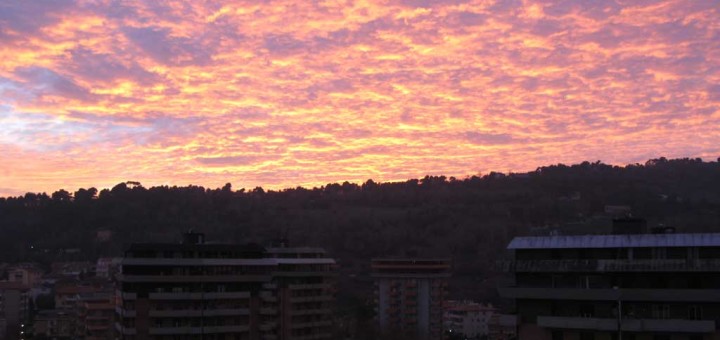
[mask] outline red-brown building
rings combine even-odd
[[[443,338],[443,302],[446,295],[447,281],[451,273],[451,262],[446,259],[373,259],[372,264],[372,275],[375,281],[375,300],[378,325],[384,331],[397,331],[424,340],[439,340]]]

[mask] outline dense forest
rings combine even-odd
[[[670,160],[662,158],[621,167],[589,162],[568,166],[563,164],[542,167],[533,172],[517,174],[492,173],[464,178],[428,177],[393,183],[376,182],[331,184],[311,189],[301,187],[276,191],[259,188],[235,190],[230,183],[214,190],[198,186],[178,187],[163,186],[147,188],[136,182],[121,183],[110,189],[98,190],[91,188],[70,192],[61,189],[51,194],[29,193],[23,196],[0,198],[0,262],[35,261],[46,264],[57,260],[94,260],[98,257],[121,256],[124,247],[134,242],[178,241],[181,232],[190,229],[206,233],[207,239],[225,242],[254,242],[265,244],[278,237],[288,238],[291,244],[323,247],[340,262],[341,298],[362,299],[371,288],[368,275],[370,258],[385,256],[437,256],[453,258],[454,276],[451,283],[451,297],[493,299],[494,290],[494,264],[512,237],[555,228],[565,233],[601,233],[610,222],[605,206],[630,206],[634,215],[646,218],[650,225],[672,225],[680,232],[720,231],[720,163],[687,158]],[[110,241],[98,239],[98,231],[112,231]]]

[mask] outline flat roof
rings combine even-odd
[[[655,247],[720,247],[720,233],[711,233],[677,234],[672,233],[670,234],[638,234],[616,235],[597,235],[563,236],[521,237],[515,237],[506,248],[511,249],[557,249],[580,248],[632,248]]]
[[[193,244],[187,244],[179,243],[175,244],[171,243],[137,243],[131,245],[126,251],[132,252],[143,251],[230,251],[250,253],[261,253],[265,252],[265,248],[256,244],[215,244],[211,243]]]
[[[323,248],[313,247],[271,247],[266,249],[267,252],[273,254],[291,254],[295,253],[300,254],[324,254],[327,252]]]

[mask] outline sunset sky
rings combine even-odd
[[[0,196],[85,187],[105,188],[130,179],[146,185],[201,185],[215,188],[231,181],[235,188],[315,186],[338,181],[394,181],[431,175],[464,176],[493,171],[527,171],[543,165],[597,160],[622,165],[659,157],[701,157],[708,161],[720,157],[720,1],[585,0],[373,1],[161,1],[1,0],[0,5]]]

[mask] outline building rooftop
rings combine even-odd
[[[637,234],[615,235],[598,235],[564,236],[524,237],[517,237],[512,240],[508,246],[508,249],[550,249],[573,248],[632,248],[655,247],[720,247],[720,233],[698,233],[694,234]]]
[[[21,283],[23,282],[15,282],[3,281],[1,282],[0,283],[0,291],[3,290],[28,290],[31,288]]]

